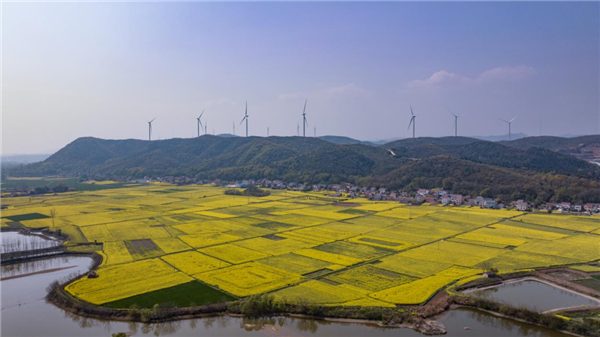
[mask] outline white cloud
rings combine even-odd
[[[415,80],[408,83],[409,88],[427,87],[434,86],[438,86],[453,81],[460,80],[460,77],[453,73],[443,70],[441,70],[431,75],[428,79],[424,80]]]
[[[534,71],[533,67],[523,66],[506,66],[504,67],[500,67],[485,71],[478,76],[477,80],[482,81],[510,80],[520,80],[525,79],[533,75]]]
[[[507,81],[518,81],[526,79],[530,77],[534,74],[534,68],[527,66],[505,66],[491,69],[483,72],[475,77],[460,76],[454,73],[443,70],[434,73],[428,78],[424,80],[414,80],[409,82],[408,85],[409,89],[413,89],[424,88],[424,89],[439,88],[451,85],[480,85],[485,83]]]

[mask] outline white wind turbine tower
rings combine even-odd
[[[203,112],[199,115],[200,116],[196,118],[197,120],[197,137],[201,136],[200,135],[200,129],[202,126],[201,118],[205,110],[203,110]]]
[[[297,123],[297,135],[299,138],[299,123]]]
[[[270,127],[267,127],[267,137],[271,136],[270,135]]]
[[[305,100],[305,103],[302,115],[303,117],[303,137],[306,137],[306,128],[308,125],[308,123],[306,117],[306,108],[307,100]]]
[[[204,131],[206,136],[207,134],[207,126],[208,124],[206,119],[205,121],[204,126]]]
[[[448,108],[447,108],[450,113],[454,116],[454,121],[455,137],[457,137],[457,132],[458,118],[466,116],[467,115],[457,115],[454,113]]]
[[[233,134],[235,137],[235,124],[234,120],[232,124],[233,126]]]
[[[317,128],[315,123],[314,128],[314,137],[317,137]]]
[[[518,117],[515,117],[508,121],[500,118],[498,118],[498,119],[508,124],[509,132],[508,134],[509,138],[508,140],[511,140],[511,126],[512,122]]]
[[[412,106],[410,106],[411,114],[412,116],[410,120],[409,125],[407,129],[408,131],[410,128],[412,124],[413,132],[413,140],[415,137],[415,130],[416,120],[417,114],[416,116],[413,112]]]
[[[151,141],[152,127],[152,122],[158,117],[156,117],[150,121],[148,121],[149,133],[149,141]]]
[[[240,123],[240,126],[244,121],[245,120],[246,122],[246,137],[248,137],[248,116],[249,118],[247,111],[247,100],[246,102],[245,114],[244,116]]]

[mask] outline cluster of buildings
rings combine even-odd
[[[560,203],[545,203],[540,205],[538,209],[547,211],[552,212],[552,211],[569,212],[581,212],[596,213],[600,213],[600,203],[587,203],[582,205],[580,204],[573,204],[569,202],[562,202]]]

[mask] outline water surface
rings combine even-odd
[[[554,309],[576,306],[587,305],[600,305],[600,302],[577,294],[570,291],[565,290],[540,282],[533,280],[525,280],[516,282],[506,283],[497,287],[474,291],[471,294],[475,296],[489,299],[516,307],[524,307],[541,312]]]
[[[24,235],[17,232],[10,231],[0,232],[0,253],[6,253],[53,247],[59,245],[60,241],[48,239],[38,235]]]

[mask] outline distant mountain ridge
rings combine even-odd
[[[586,135],[588,136],[566,137],[544,136],[522,138],[517,140],[500,142],[500,144],[521,149],[528,149],[536,147],[550,150],[575,157],[582,160],[589,161],[600,162],[600,135]]]
[[[42,162],[2,171],[11,176],[72,175],[92,177],[98,175],[109,177],[178,176],[184,175],[201,179],[217,179],[230,180],[263,178],[312,183],[321,182],[329,183],[350,182],[365,186],[374,185],[407,189],[444,187],[451,191],[478,195],[484,188],[494,195],[506,198],[522,195],[525,199],[542,201],[568,198],[600,201],[600,166],[591,164],[568,155],[539,147],[520,143],[508,144],[489,142],[467,137],[454,137],[403,139],[379,146],[356,143],[351,138],[328,136],[324,139],[311,137],[226,137],[206,135],[195,138],[152,141],[134,140],[106,140],[88,137],[77,139]]]
[[[320,139],[336,144],[340,145],[355,144],[376,145],[376,144],[367,141],[363,141],[355,139],[349,137],[341,136],[326,135],[324,136],[319,136]]]
[[[507,141],[509,138],[509,134],[505,134],[503,135],[499,135],[479,136],[470,136],[473,138],[489,141],[495,142],[502,141]],[[510,136],[511,140],[515,140],[529,137],[529,136],[523,133],[512,133]]]

